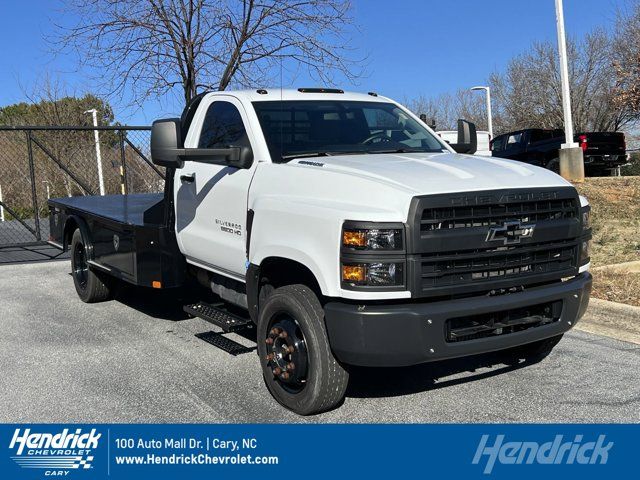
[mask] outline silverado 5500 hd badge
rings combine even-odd
[[[215,223],[219,226],[221,231],[228,233],[234,234],[240,236],[242,235],[242,225],[238,223],[226,221],[225,220],[215,219]]]

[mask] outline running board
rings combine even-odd
[[[230,354],[234,356],[246,353],[249,353],[256,349],[256,347],[247,347],[237,342],[226,337],[222,334],[217,332],[210,331],[208,332],[201,333],[194,335],[198,338]]]
[[[199,302],[194,304],[183,306],[185,312],[209,322],[219,327],[226,333],[254,328],[253,322],[249,318],[245,318],[231,313],[224,309],[224,304],[210,304],[203,302]]]

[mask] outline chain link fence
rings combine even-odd
[[[111,127],[44,127],[0,126],[0,248],[42,244],[49,238],[47,198],[83,195],[141,193],[162,191],[164,183],[164,170],[152,164],[150,158],[150,127],[115,126]]]

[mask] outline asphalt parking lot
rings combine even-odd
[[[548,358],[537,364],[509,367],[488,357],[477,358],[471,363],[458,361],[401,369],[360,369],[353,373],[344,404],[331,412],[308,418],[297,417],[274,402],[263,385],[255,353],[234,357],[198,339],[194,334],[213,330],[211,325],[198,319],[186,319],[175,299],[160,292],[126,289],[114,301],[86,306],[76,297],[67,261],[36,264],[0,266],[0,366],[0,422],[472,422],[639,422],[640,414],[640,345],[579,331],[571,331]]]

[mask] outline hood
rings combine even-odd
[[[567,186],[572,185],[551,171],[519,162],[497,158],[466,155],[445,152],[441,153],[374,154],[354,155],[341,155],[313,158],[302,158],[291,161],[289,165],[304,168],[320,168],[324,170],[368,179],[400,189],[414,195],[510,188],[525,188]]]

